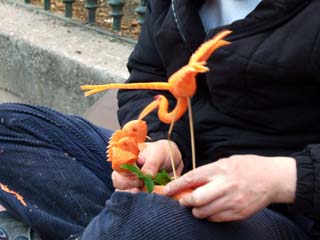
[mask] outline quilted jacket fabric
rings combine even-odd
[[[197,152],[197,164],[201,165],[235,154],[257,154],[267,156],[292,156],[297,160],[298,176],[296,199],[295,204],[285,207],[286,211],[311,217],[316,222],[320,220],[320,113],[319,109],[320,101],[320,0],[264,0],[245,18],[228,25],[212,29],[206,35],[197,12],[202,1],[182,0],[148,0],[146,20],[138,43],[130,57],[128,64],[131,75],[128,82],[146,82],[154,81],[165,82],[171,74],[186,64],[193,51],[203,42],[225,28],[234,32],[225,39],[233,43],[219,49],[208,60],[209,72],[198,76],[197,81],[198,90],[192,99]],[[136,118],[140,112],[159,92],[143,90],[123,90],[118,93],[119,105],[118,115],[122,125],[128,121]],[[187,171],[190,167],[190,146],[187,114],[175,124],[173,138],[181,150]],[[147,118],[149,134],[154,140],[167,138],[168,126],[159,122],[155,113]],[[171,107],[176,103],[174,99],[168,92],[160,92],[170,99]]]

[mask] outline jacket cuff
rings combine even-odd
[[[294,213],[303,214],[309,214],[313,211],[315,187],[314,164],[312,158],[308,152],[303,152],[292,156],[296,159],[297,167],[297,178],[296,195],[295,202],[289,206],[289,211]]]

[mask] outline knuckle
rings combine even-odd
[[[111,175],[112,180],[113,184],[114,187],[121,190],[125,190],[134,187],[140,187],[140,182],[136,179],[129,176],[123,176],[117,172],[114,171]]]
[[[234,200],[234,205],[240,207],[238,206],[243,206],[245,203],[245,199],[243,195],[238,195]]]
[[[189,184],[194,182],[195,180],[195,173],[193,172],[189,172],[191,173],[187,173],[184,180]]]
[[[195,206],[201,206],[202,204],[202,199],[196,195],[192,193],[191,192],[190,201]]]
[[[234,181],[230,181],[226,186],[226,190],[227,189],[232,192],[234,192],[238,190],[240,186],[239,182]]]
[[[216,222],[223,222],[227,220],[223,217],[224,216],[217,214],[219,215],[215,215],[208,218],[209,221]]]
[[[244,211],[240,211],[238,214],[238,218],[240,219],[243,219],[247,217],[248,215],[248,214],[246,210],[242,210]]]
[[[228,170],[229,169],[228,162],[223,159],[222,159],[218,161],[216,166],[218,169],[220,173],[226,173]]]

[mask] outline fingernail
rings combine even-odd
[[[181,206],[185,206],[185,202],[184,199],[180,199],[179,202],[179,203]]]
[[[137,162],[141,167],[146,161],[145,157],[144,157],[140,155],[139,156],[137,160]]]

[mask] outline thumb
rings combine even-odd
[[[158,173],[160,166],[158,162],[159,161],[149,161],[147,159],[141,169],[141,171],[145,174],[151,175],[154,176]]]
[[[159,141],[155,141],[157,142],[148,143],[146,148],[142,151],[140,152],[139,157],[142,160],[139,162],[143,162],[141,170],[143,173],[148,174],[154,176],[157,174],[162,165],[164,161],[165,157],[164,153],[166,148],[163,147],[166,146]]]

